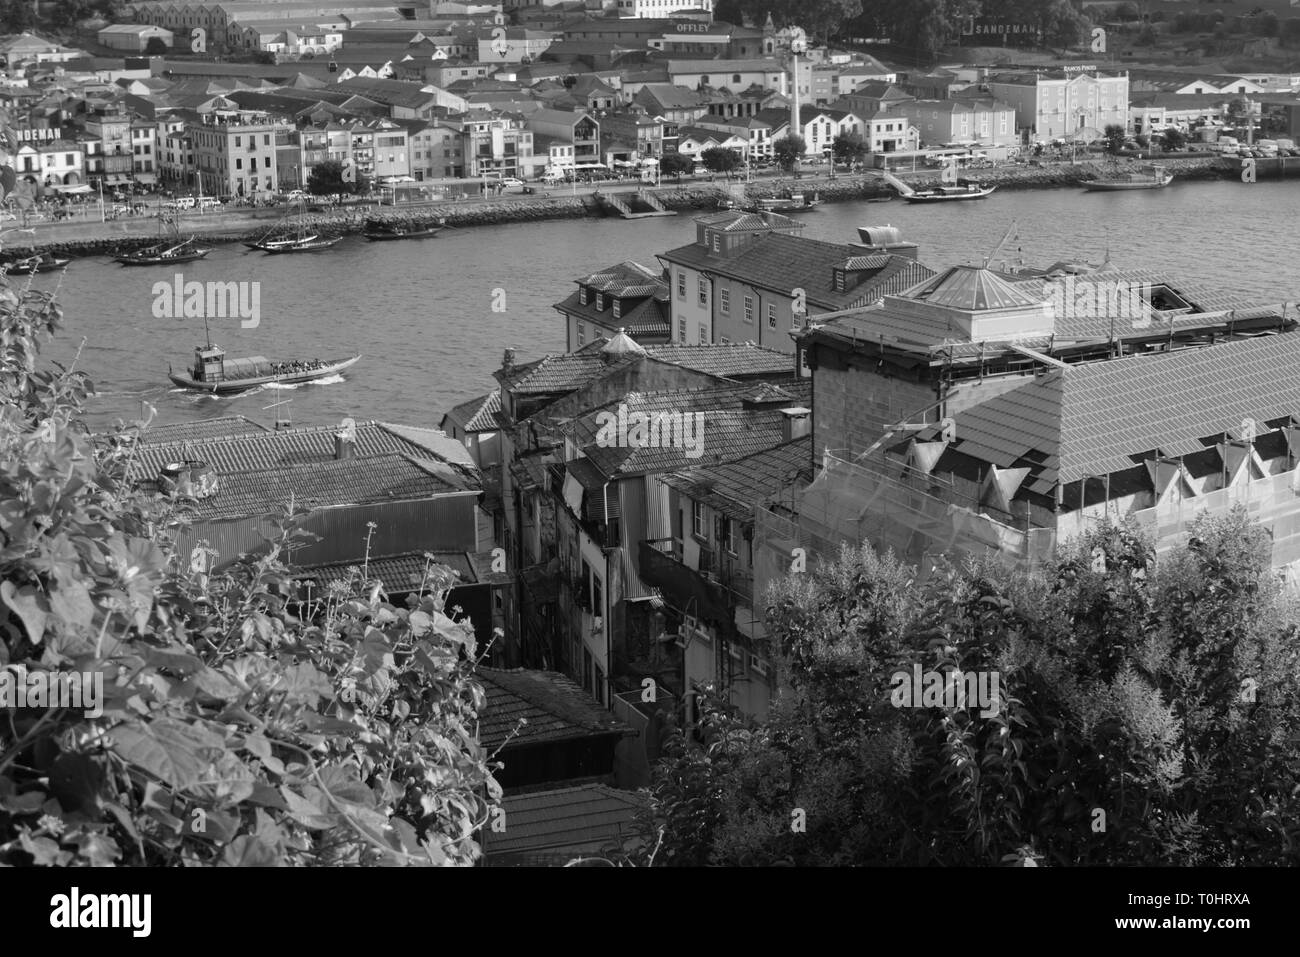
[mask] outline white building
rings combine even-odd
[[[1093,67],[1066,68],[1067,72],[1047,71],[994,74],[987,79],[991,96],[1014,107],[1017,127],[1027,132],[1039,141],[1070,138],[1086,133],[1093,138],[1100,137],[1108,125],[1116,125],[1126,128],[1129,120],[1129,79],[1127,73],[1112,76],[1100,73]]]
[[[674,14],[686,12],[705,12],[711,16],[714,8],[713,0],[617,0],[615,7],[621,19],[662,19]]]
[[[173,46],[174,34],[165,28],[148,24],[116,24],[100,30],[97,35],[98,42],[102,45],[114,49],[132,52],[144,52],[151,39],[157,38],[169,49]]]

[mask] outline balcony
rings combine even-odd
[[[672,539],[641,541],[639,549],[641,579],[648,585],[661,589],[676,604],[683,608],[690,606],[701,618],[729,621],[733,619],[733,610],[737,605],[750,603],[753,586],[752,574],[743,571],[726,556],[719,557],[718,552],[701,549],[700,569],[690,568],[671,550]]]

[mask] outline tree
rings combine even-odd
[[[788,135],[773,142],[773,154],[778,165],[788,173],[793,171],[806,149],[806,142],[803,137],[797,134],[786,134]]]
[[[1169,152],[1180,152],[1185,148],[1187,141],[1187,136],[1183,131],[1175,127],[1169,127],[1163,133],[1161,139],[1161,146],[1164,151]]]
[[[680,177],[691,172],[694,167],[694,161],[686,155],[678,153],[667,153],[661,158],[660,163],[661,176],[675,176],[680,182]]]
[[[111,866],[472,864],[481,854],[473,838],[501,797],[485,752],[472,735],[485,694],[473,678],[475,633],[445,612],[451,571],[429,566],[428,587],[404,609],[387,603],[379,586],[355,572],[314,600],[306,599],[282,561],[285,547],[304,538],[290,509],[268,519],[278,531],[267,551],[208,576],[200,554],[178,555],[173,530],[190,502],[135,489],[129,463],[147,420],[93,440],[81,417],[82,403],[95,389],[84,372],[42,367],[39,348],[61,325],[60,309],[49,293],[16,292],[0,279],[0,399],[8,413],[0,422],[0,496],[6,504],[0,574],[0,657],[6,664],[6,718],[0,725],[0,866]],[[87,689],[71,701],[82,707],[12,706],[14,674],[30,689],[60,686]]]
[[[369,186],[367,177],[353,166],[345,169],[344,164],[333,160],[326,160],[313,166],[307,178],[306,187],[309,193],[320,196],[344,194],[354,194],[367,192]]]
[[[1127,136],[1125,128],[1118,124],[1111,124],[1106,126],[1103,132],[1103,138],[1107,152],[1117,154],[1123,150]]]
[[[832,142],[832,152],[836,161],[845,164],[852,164],[861,160],[868,153],[867,145],[859,134],[838,134]]]
[[[33,11],[33,5],[25,0],[0,0],[0,19],[6,32],[19,33],[26,31],[35,23],[35,17]]]
[[[144,50],[144,54],[152,56],[160,56],[168,54],[167,44],[159,37],[151,37],[148,41]]]
[[[729,174],[738,168],[742,163],[741,159],[734,151],[720,147],[713,147],[702,152],[701,159],[707,169],[714,173]]]
[[[942,566],[926,579],[891,556],[846,549],[838,561],[775,583],[767,597],[767,630],[782,692],[765,722],[749,721],[706,693],[701,703],[701,747],[676,734],[653,777],[640,841],[629,850],[643,864],[655,846],[655,864],[771,865],[1008,864],[1031,858],[1065,866],[1300,864],[1300,701],[1291,678],[1300,664],[1300,606],[1270,567],[1271,538],[1240,509],[1192,522],[1187,545],[1162,554],[1133,526],[1101,524],[1036,571],[1010,570],[991,561]],[[976,677],[970,698],[911,699],[911,679],[917,673]]]

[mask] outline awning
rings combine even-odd
[[[155,184],[157,180],[156,174],[148,173],[137,173],[134,177],[136,182],[147,184]]]
[[[103,177],[102,181],[107,185],[113,185],[124,184],[130,181],[128,176],[121,174],[108,174]]]
[[[52,188],[61,194],[70,195],[75,195],[88,194],[95,191],[89,185],[81,184],[76,185],[57,185]]]

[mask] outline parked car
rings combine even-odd
[[[525,184],[520,179],[511,177],[500,179],[501,186],[506,189],[522,188]]]
[[[204,211],[218,209],[222,205],[220,201],[213,197],[203,197],[197,204],[198,211]]]

